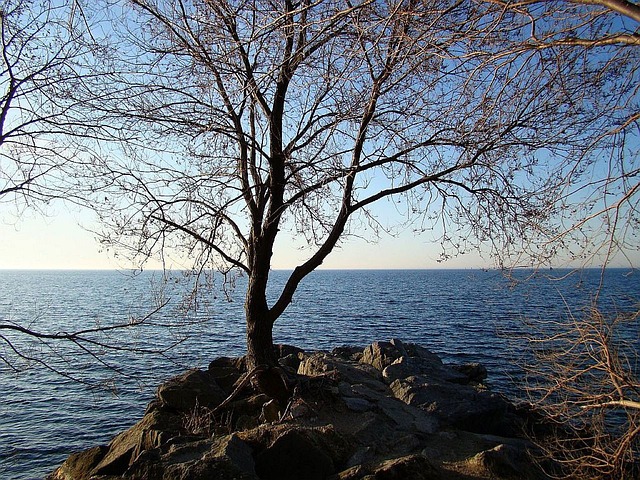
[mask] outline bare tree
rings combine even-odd
[[[90,26],[79,1],[2,0],[0,6],[0,216],[3,222],[11,215],[17,223],[27,208],[41,209],[50,202],[59,200],[80,203],[79,191],[75,187],[69,175],[80,165],[79,159],[95,141],[112,139],[108,124],[95,122],[100,117],[84,116],[70,92],[85,81],[90,81],[93,74],[87,67],[94,55],[100,48],[90,37]],[[67,367],[71,359],[90,358],[111,370],[120,371],[117,362],[107,361],[103,352],[129,351],[165,354],[174,344],[153,347],[115,339],[109,333],[127,331],[142,326],[153,327],[158,312],[167,302],[161,301],[148,314],[116,319],[112,324],[79,325],[72,330],[62,332],[59,325],[45,325],[36,318],[24,318],[21,311],[15,318],[0,317],[0,366],[15,372],[33,364],[85,383],[91,383]],[[65,344],[66,351],[57,347]]]
[[[545,243],[566,230],[559,220],[568,210],[587,203],[592,172],[602,169],[602,154],[620,154],[621,180],[637,169],[637,156],[612,140],[616,129],[627,132],[637,108],[637,50],[628,50],[620,58],[608,50],[593,56],[562,42],[544,48],[532,42],[532,18],[541,17],[536,32],[562,27],[566,33],[581,16],[557,18],[538,7],[523,15],[528,4],[424,1],[354,2],[336,0],[289,2],[202,0],[173,2],[136,0],[98,11],[108,12],[108,53],[101,61],[101,76],[73,93],[93,112],[105,118],[128,139],[118,149],[112,144],[92,160],[93,173],[100,174],[91,187],[101,194],[93,204],[109,226],[104,241],[145,257],[177,250],[199,272],[213,267],[225,272],[241,272],[249,278],[245,300],[249,365],[274,365],[272,326],[291,302],[297,287],[347,235],[388,226],[375,215],[374,204],[392,202],[423,230],[436,228],[446,257],[485,244],[499,260],[523,256],[543,262],[560,248],[543,249]],[[305,238],[307,257],[293,271],[276,298],[267,299],[272,254],[289,237]]]
[[[639,172],[638,127],[640,108],[638,104],[638,62],[640,42],[640,8],[637,3],[625,0],[594,0],[532,1],[516,2],[497,0],[486,0],[514,15],[529,26],[521,46],[524,49],[569,51],[580,54],[589,64],[583,73],[599,83],[604,103],[601,105],[604,122],[599,130],[591,132],[580,151],[574,152],[576,169],[568,171],[565,186],[558,198],[555,231],[542,246],[551,253],[560,249],[566,249],[574,259],[586,264],[593,263],[606,265],[614,261],[634,265],[634,260],[626,255],[638,250],[636,235],[638,224],[638,200],[640,192]],[[624,70],[627,74],[611,84],[611,76]],[[587,102],[584,107],[591,108]]]
[[[185,339],[180,338],[161,346],[140,345],[136,342],[117,340],[109,334],[116,333],[121,335],[125,332],[131,333],[138,327],[153,327],[159,325],[154,316],[168,304],[164,301],[144,316],[131,316],[106,325],[96,324],[90,327],[81,327],[72,331],[60,331],[56,325],[54,331],[43,331],[32,325],[38,319],[32,319],[28,322],[16,321],[6,318],[0,318],[0,363],[14,372],[20,372],[35,365],[48,371],[94,388],[113,388],[112,384],[106,385],[103,381],[84,377],[77,370],[78,358],[87,359],[104,368],[104,371],[127,376],[125,369],[117,362],[117,354],[123,352],[139,354],[153,354],[166,357],[169,351]],[[115,354],[116,359],[107,358],[106,353]],[[31,340],[33,345],[26,345],[25,339]],[[58,348],[60,344],[65,344],[65,349]]]
[[[555,460],[555,476],[565,478],[636,478],[640,470],[640,381],[638,367],[638,339],[637,335],[640,312],[622,313],[608,317],[595,307],[579,316],[571,316],[564,321],[531,322],[530,348],[535,354],[528,366],[528,392],[533,403],[553,425],[553,430],[535,439],[546,456]]]
[[[584,261],[596,259],[603,267],[637,249],[638,201],[640,189],[638,155],[638,121],[640,117],[637,76],[640,17],[640,7],[634,2],[613,0],[538,2],[507,2],[490,0],[497,5],[530,22],[529,36],[521,46],[526,49],[570,49],[588,57],[594,68],[584,73],[599,78],[609,106],[604,112],[608,125],[588,138],[579,156],[586,160],[590,154],[599,160],[577,162],[576,169],[569,172],[564,190],[559,197],[555,231],[543,245],[552,250],[566,245]],[[638,358],[637,342],[638,310],[609,314],[600,303],[598,291],[588,312],[575,312],[566,320],[546,321],[532,320],[528,352],[534,354],[525,366],[528,376],[527,390],[533,403],[554,425],[554,433],[535,439],[547,459],[551,457],[559,468],[554,475],[570,478],[635,478],[638,474],[639,437]],[[632,66],[626,79],[610,90],[607,72],[625,65]],[[627,258],[628,264],[635,267],[633,258]]]
[[[4,204],[14,202],[19,208],[29,204],[36,207],[53,199],[68,196],[70,192],[63,183],[63,167],[72,161],[78,145],[71,149],[71,144],[64,141],[64,135],[83,120],[68,115],[73,103],[66,92],[79,80],[78,61],[88,53],[85,42],[75,41],[85,32],[77,26],[83,21],[78,10],[74,9],[74,2],[40,2],[28,0],[7,0],[0,3],[0,200]]]

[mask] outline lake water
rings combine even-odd
[[[158,304],[167,304],[139,327],[107,332],[90,338],[103,345],[45,341],[0,329],[0,478],[18,480],[42,478],[73,452],[107,442],[115,434],[140,419],[159,382],[189,367],[205,367],[218,355],[236,356],[244,353],[243,278],[237,280],[237,289],[225,293],[218,278],[212,289],[202,286],[194,309],[186,311],[184,278],[179,274],[165,279],[160,272],[131,273],[103,271],[0,271],[0,324],[12,322],[36,331],[50,333],[67,332],[129,322],[149,315]],[[601,270],[585,270],[559,280],[564,272],[544,272],[553,276],[538,274],[525,282],[514,282],[495,271],[467,270],[405,270],[401,271],[316,271],[302,284],[286,314],[276,324],[274,341],[312,349],[328,349],[345,344],[365,346],[375,340],[396,338],[425,345],[449,362],[479,361],[487,366],[492,388],[511,395],[514,391],[513,380],[520,373],[514,358],[514,339],[522,330],[522,317],[552,319],[589,304],[601,280]],[[627,309],[640,299],[640,274],[629,270],[612,269],[605,272],[605,288],[600,295],[604,309]],[[272,299],[286,280],[287,272],[275,271]],[[528,277],[531,272],[519,272],[517,278]]]

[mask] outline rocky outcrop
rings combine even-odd
[[[194,369],[171,379],[159,387],[156,394],[159,401],[168,409],[173,409],[177,411],[187,411],[198,406],[213,408],[222,402],[227,396],[225,392],[218,384],[215,376],[209,371],[202,371],[198,369]]]
[[[528,458],[529,444],[518,436],[525,420],[507,400],[487,389],[482,383],[488,372],[479,364],[446,366],[438,356],[423,347],[395,340],[375,343],[365,348],[341,347],[329,352],[304,352],[293,347],[278,346],[283,378],[290,379],[293,395],[287,405],[255,390],[248,377],[243,359],[223,358],[214,360],[206,371],[192,370],[169,380],[158,388],[156,398],[138,423],[113,439],[109,444],[73,454],[50,476],[48,480],[72,480],[124,478],[134,480],[173,479],[352,480],[515,478],[534,479],[545,478]]]

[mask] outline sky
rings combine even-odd
[[[114,258],[111,252],[104,251],[93,232],[88,230],[99,227],[88,213],[58,208],[44,215],[33,212],[26,212],[18,220],[0,211],[0,269],[134,269],[134,265],[122,259]],[[396,237],[385,235],[377,243],[355,238],[349,240],[332,252],[321,267],[327,269],[413,269],[436,268],[479,268],[491,265],[477,255],[465,255],[443,263],[438,262],[440,250],[427,233],[416,237],[408,228]],[[273,269],[293,269],[304,257],[304,253],[294,244],[288,243],[281,246],[274,254],[272,265]],[[161,263],[149,262],[144,268],[151,269],[161,268]]]
[[[121,256],[117,258],[102,247],[92,229],[100,230],[91,213],[62,208],[52,209],[45,215],[26,210],[18,219],[7,214],[0,204],[0,269],[111,270],[122,270],[133,269],[138,267]],[[416,236],[409,227],[396,236],[384,235],[376,242],[351,237],[331,253],[320,268],[325,269],[435,269],[450,268],[461,269],[490,268],[495,266],[488,257],[482,258],[477,252],[455,257],[445,262],[439,262],[440,249],[432,234],[426,233]],[[306,258],[305,253],[300,250],[300,244],[286,241],[277,248],[272,261],[272,268],[289,270],[294,268]],[[160,262],[150,261],[144,265],[144,269],[162,269]],[[630,266],[628,260],[615,260],[610,266]],[[640,252],[635,252],[631,258],[633,265],[640,265]],[[572,266],[559,260],[555,265],[559,267]]]
[[[29,211],[17,219],[0,204],[0,269],[127,269],[135,266],[123,259],[114,258],[113,253],[105,251],[90,230],[100,228],[88,214],[55,206],[44,215]],[[471,268],[493,267],[491,261],[474,254],[457,257],[443,263],[438,262],[440,251],[438,244],[429,233],[416,237],[408,228],[396,237],[384,236],[376,243],[354,238],[346,241],[327,258],[321,268],[339,269]],[[291,243],[281,246],[274,255],[272,267],[278,269],[292,269],[304,260],[304,253]],[[145,268],[161,268],[159,263],[149,262]],[[634,263],[638,264],[640,253],[635,252]]]

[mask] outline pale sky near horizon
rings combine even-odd
[[[90,227],[93,222],[90,216],[77,212],[69,212],[63,208],[50,212],[46,216],[27,211],[19,220],[11,219],[0,209],[0,269],[125,269],[135,267],[123,259],[115,259],[111,253],[103,251],[95,235],[78,224]],[[475,254],[464,255],[443,263],[437,262],[440,250],[428,233],[416,236],[409,228],[395,237],[385,235],[377,242],[369,242],[354,237],[333,251],[321,267],[327,269],[373,269],[478,268],[492,265]],[[286,245],[275,252],[272,264],[273,269],[293,269],[305,256],[293,245]],[[161,268],[161,263],[149,261],[145,269]]]
[[[0,269],[59,269],[63,270],[94,269],[123,270],[139,267],[121,255],[117,258],[101,246],[91,229],[100,230],[95,214],[91,211],[52,202],[43,214],[33,209],[25,209],[18,214],[12,211],[11,203],[0,204]],[[487,255],[483,257],[475,251],[443,262],[438,262],[441,250],[433,232],[426,232],[416,236],[410,227],[397,232],[396,236],[382,234],[377,242],[351,237],[345,241],[331,253],[320,268],[325,269],[396,269],[491,268],[496,266]],[[300,250],[300,242],[287,241],[284,232],[273,255],[272,269],[292,269],[307,259],[310,253]],[[374,213],[389,225],[401,223],[405,217],[392,205],[381,202]],[[627,267],[640,265],[640,251],[628,252],[629,258],[616,257],[608,265]],[[158,261],[149,260],[143,269],[160,269],[163,265]],[[192,266],[185,262],[166,265],[174,269],[187,269]],[[553,267],[580,267],[558,259]],[[359,231],[362,237],[372,237],[371,232]],[[587,266],[601,266],[596,263]]]
[[[0,269],[128,269],[137,267],[124,259],[116,259],[112,254],[102,249],[94,234],[81,226],[98,228],[88,213],[69,211],[63,208],[48,212],[46,216],[28,211],[17,221],[0,208]],[[327,269],[417,269],[440,268],[490,268],[494,266],[490,260],[475,253],[459,256],[442,263],[438,262],[440,248],[429,233],[416,236],[409,228],[395,236],[385,235],[377,242],[370,242],[357,238],[351,238],[333,251],[320,268]],[[305,255],[294,244],[286,244],[275,251],[272,263],[273,269],[292,269],[304,259]],[[144,265],[145,269],[163,268],[159,262],[151,261]],[[613,261],[611,266],[630,266],[628,261]],[[637,251],[632,259],[634,267],[639,265]],[[173,265],[173,268],[184,268],[188,265]],[[571,265],[558,263],[559,267]]]

